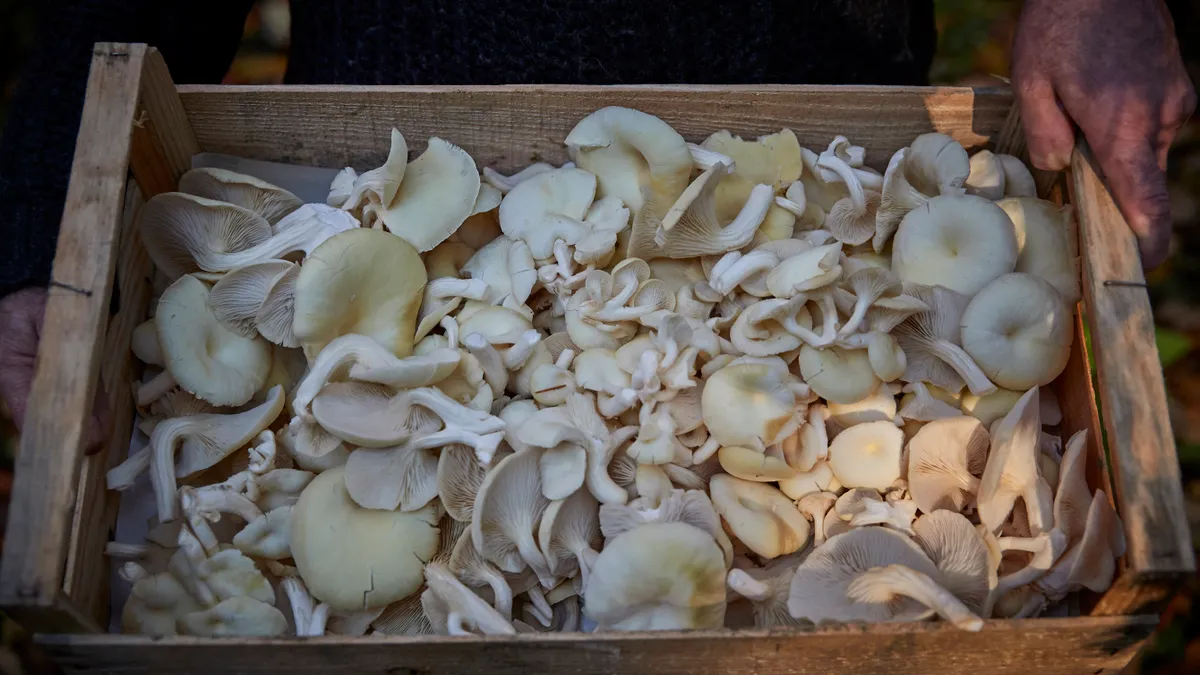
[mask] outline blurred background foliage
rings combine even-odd
[[[1172,259],[1149,277],[1158,326],[1156,337],[1165,374],[1195,542],[1200,549],[1200,221],[1200,123],[1194,121],[1185,128],[1171,154],[1169,173],[1175,234]],[[1020,0],[935,0],[939,39],[938,52],[930,73],[933,83],[946,85],[995,86],[1007,77],[1011,43],[1021,5]],[[290,20],[287,0],[261,0],[247,18],[243,43],[224,82],[232,84],[266,84],[282,82],[286,68]],[[1180,595],[1165,614],[1159,637],[1140,661],[1143,672],[1168,673],[1200,673],[1200,599],[1198,583]],[[19,74],[22,59],[33,39],[34,0],[3,0],[0,4],[0,127]],[[1194,83],[1200,73],[1200,0],[1166,0],[1175,18],[1177,34]],[[10,425],[0,431],[3,447],[0,456],[0,529],[5,521],[15,437]],[[0,649],[0,674],[24,672],[17,658],[8,649]],[[6,645],[14,644],[16,632],[9,623],[0,635]],[[32,670],[26,660],[25,672]]]

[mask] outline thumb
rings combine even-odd
[[[1037,169],[1053,171],[1061,171],[1067,167],[1074,145],[1074,130],[1069,120],[1060,106],[1051,83],[1040,75],[1027,75],[1022,78],[1013,80],[1018,84],[1015,91],[1031,161]]]
[[[1105,174],[1110,189],[1128,225],[1137,238],[1144,268],[1150,269],[1162,263],[1168,254],[1171,234],[1170,204],[1165,175],[1159,164],[1155,148],[1148,139],[1137,140],[1115,139],[1109,143],[1093,145],[1101,167]]]

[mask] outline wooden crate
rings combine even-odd
[[[936,623],[725,632],[522,635],[511,638],[375,638],[241,639],[153,638],[107,634],[109,564],[102,550],[114,532],[117,498],[104,489],[104,473],[125,455],[133,419],[130,388],[138,367],[129,354],[130,331],[147,314],[151,265],[132,227],[129,173],[145,198],[172,189],[196,152],[209,151],[302,164],[371,168],[384,160],[388,130],[396,125],[413,143],[437,134],[465,147],[480,165],[512,170],[536,160],[566,161],[562,140],[576,120],[604,105],[627,105],[661,116],[693,142],[720,128],[751,135],[791,127],[806,147],[822,147],[839,132],[866,146],[871,163],[880,169],[891,153],[925,131],[941,130],[970,148],[990,145],[1013,152],[1021,144],[1010,92],[998,89],[775,86],[501,87],[175,87],[158,52],[144,45],[100,43],[95,48],[47,306],[43,340],[23,435],[0,579],[0,606],[27,626],[68,672],[305,672],[386,673],[512,672],[807,673],[1109,673],[1121,670],[1157,623],[1156,612],[1175,584],[1195,569],[1146,289],[1133,240],[1088,157],[1076,152],[1067,184],[1080,221],[1084,296],[1072,359],[1055,386],[1064,411],[1063,435],[1089,428],[1089,480],[1110,495],[1124,520],[1129,547],[1112,591],[1086,602],[1088,617],[988,622],[982,633],[970,634]],[[118,421],[105,452],[90,458],[81,453],[91,402],[98,391]],[[1090,325],[1111,463],[1106,463],[1082,330],[1084,317]]]

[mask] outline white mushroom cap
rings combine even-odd
[[[868,487],[882,490],[891,485],[900,475],[901,454],[904,441],[903,432],[890,421],[879,421],[856,425],[841,432],[832,441],[829,448],[829,465],[838,481],[845,487]]]
[[[1125,554],[1126,543],[1120,520],[1104,492],[1097,489],[1088,512],[1087,525],[1076,556],[1068,574],[1068,583],[1074,587],[1081,587],[1100,593],[1107,591],[1112,582],[1115,569],[1115,559]]]
[[[602,504],[599,516],[601,530],[606,540],[611,540],[626,532],[650,523],[665,523],[676,522],[688,524],[710,534],[724,553],[726,568],[732,564],[734,553],[733,546],[707,493],[700,489],[682,490],[673,490],[655,506],[646,503],[640,497],[627,504]]]
[[[565,142],[579,168],[595,173],[598,183],[597,197],[614,196],[620,199],[635,213],[630,240],[651,236],[663,216],[687,186],[694,165],[686,141],[664,121],[652,115],[623,107],[606,107],[593,112],[578,123],[566,137]]]
[[[179,180],[179,191],[212,200],[225,202],[251,210],[260,215],[273,225],[289,214],[302,206],[302,200],[287,190],[252,176],[220,168],[194,168],[184,173]]]
[[[995,391],[982,396],[977,396],[968,392],[963,395],[960,403],[962,412],[979,420],[985,427],[990,428],[995,421],[1004,417],[1024,394],[1024,391],[1014,391],[1009,389],[999,388]]]
[[[765,454],[759,451],[739,446],[723,446],[717,451],[717,456],[723,470],[734,477],[747,481],[764,482],[784,481],[796,477],[799,472],[783,460]]]
[[[587,171],[574,168],[562,168],[543,173],[521,182],[505,195],[499,210],[500,225],[505,235],[512,239],[525,241],[534,258],[539,260],[552,258],[554,241],[562,240],[569,245],[577,244],[591,229],[583,220],[596,194],[597,177]]]
[[[796,413],[796,396],[793,389],[800,382],[784,368],[755,363],[735,363],[719,370],[707,379],[702,396],[703,418],[711,436],[723,445],[740,445],[754,449],[762,448],[779,442],[797,430],[801,419]]]
[[[1059,293],[1047,281],[1029,274],[1015,273],[1000,277],[984,288],[972,299],[961,317],[962,348],[974,358],[980,367],[997,385],[1011,389],[1020,390],[1050,383],[1063,371],[1069,358],[1073,335],[1072,312]]]
[[[860,400],[846,404],[830,401],[826,407],[828,414],[828,419],[843,428],[848,428],[863,423],[879,421],[892,421],[897,412],[896,399],[886,387],[878,387],[874,393]]]
[[[688,524],[673,522],[647,524],[628,531],[609,541],[592,566],[591,577],[584,591],[585,614],[603,630],[655,630],[718,628],[723,625],[726,602],[724,556],[710,534]]]
[[[270,637],[282,635],[288,626],[286,617],[275,607],[262,601],[246,597],[231,597],[210,608],[185,615],[179,618],[179,625],[186,634],[205,637]]]
[[[259,337],[245,338],[229,330],[214,315],[209,303],[210,292],[208,286],[193,276],[184,274],[161,295],[155,317],[155,323],[167,370],[179,385],[199,398],[215,405],[243,405],[264,385],[271,363],[271,346]]]
[[[247,597],[272,604],[276,598],[274,590],[253,560],[236,549],[226,549],[216,553],[200,562],[197,570],[200,581],[220,600],[236,597]]]
[[[319,474],[304,491],[293,509],[291,547],[296,566],[314,596],[336,610],[352,611],[383,606],[412,594],[421,586],[423,564],[435,554],[438,544],[439,507],[434,503],[414,512],[362,509],[350,497],[344,486],[343,469],[335,468]]]
[[[833,485],[837,482],[827,460],[818,460],[809,471],[800,473],[793,478],[777,481],[782,492],[792,499],[799,499],[810,493],[833,490]]]
[[[976,195],[994,201],[1004,197],[1005,189],[1005,176],[1003,167],[995,154],[986,149],[978,152],[970,157],[970,174],[965,185],[968,194]]]
[[[792,553],[805,547],[809,540],[811,528],[807,520],[784,494],[775,487],[762,483],[742,480],[732,476],[718,475],[711,478],[709,485],[713,504],[734,536],[753,552],[768,559]]]
[[[1047,281],[1072,305],[1080,300],[1078,264],[1078,241],[1071,206],[1060,206],[1048,201],[1029,197],[1001,199],[996,204],[1005,211],[1014,224],[1019,251],[1015,271],[1035,275]]]
[[[980,478],[985,468],[990,438],[980,421],[970,417],[960,416],[934,420],[923,426],[907,444],[908,466],[907,477],[912,497],[923,513],[931,513],[938,510],[962,511],[979,490]]]
[[[1038,461],[1038,442],[1040,434],[1038,388],[1034,387],[1027,392],[998,424],[992,435],[991,451],[982,477],[977,499],[980,521],[992,531],[997,532],[1010,514],[1017,499],[1023,499],[1032,533],[1036,535],[1051,530],[1053,492],[1040,475]]]
[[[996,154],[995,156],[1001,165],[1005,176],[1005,182],[1004,197],[1036,197],[1038,192],[1035,180],[1029,168],[1019,158],[1006,154]]]
[[[1070,544],[1076,544],[1084,535],[1088,513],[1091,507],[1092,495],[1087,482],[1086,468],[1087,458],[1087,430],[1083,429],[1072,435],[1067,444],[1063,454],[1053,505],[1054,521],[1055,527],[1063,531]]]
[[[953,195],[962,193],[964,184],[970,173],[969,159],[964,148],[948,136],[938,133],[928,133],[917,137],[909,148],[903,148],[892,156],[884,176],[881,204],[878,212],[873,247],[876,252],[881,252],[903,217],[937,195]]]
[[[172,574],[165,572],[151,575],[135,563],[127,562],[121,570],[121,576],[134,582],[121,614],[121,627],[123,632],[150,635],[174,635],[178,632],[177,619],[202,609],[198,602]]]
[[[480,187],[480,177],[474,161],[466,151],[437,137],[431,137],[425,151],[407,166],[393,200],[379,215],[386,228],[421,252],[429,251],[452,235],[473,212]]]
[[[994,571],[988,546],[972,524],[965,516],[946,510],[939,510],[922,516],[913,524],[914,538],[937,567],[941,575],[941,583],[970,609],[977,614],[984,612],[990,588],[989,575]]]
[[[850,404],[867,398],[879,388],[881,382],[873,370],[866,350],[849,350],[838,347],[816,348],[806,344],[801,348],[799,359],[801,375],[813,392],[832,403]]]
[[[936,197],[904,217],[893,241],[892,270],[902,281],[934,286],[939,285],[972,296],[991,281],[1014,270],[1018,255],[1016,239],[1012,222],[1001,208],[983,198],[967,195]]]
[[[830,621],[846,622],[861,621],[917,620],[928,616],[930,612],[925,605],[907,598],[889,598],[890,602],[857,601],[849,596],[849,587],[854,580],[871,570],[891,565],[902,565],[935,579],[940,578],[937,568],[920,547],[905,535],[885,528],[868,527],[854,529],[832,537],[810,554],[797,570],[791,585],[788,605],[791,616],[815,622]]]
[[[773,205],[773,191],[766,185],[754,185],[732,220],[724,221],[718,215],[717,189],[727,176],[724,164],[718,163],[703,173],[687,187],[662,218],[660,225],[654,231],[639,227],[636,233],[631,235],[628,254],[648,259],[663,256],[671,258],[684,258],[716,254],[740,248],[750,243]]]
[[[416,251],[404,241],[376,230],[359,228],[338,234],[327,240],[307,257],[296,281],[294,301],[295,315],[293,330],[311,361],[332,340],[346,334],[360,334],[371,338],[398,356],[411,354],[418,312],[426,279],[425,268]]]
[[[286,559],[291,557],[290,547],[292,506],[286,505],[275,508],[249,523],[233,538],[232,543],[237,549],[250,556],[274,560]]]
[[[350,211],[361,209],[366,220],[372,220],[377,217],[378,213],[391,205],[404,176],[407,165],[408,148],[406,140],[398,129],[391,128],[389,153],[383,165],[358,175],[349,166],[334,179],[327,202],[332,205]]]
[[[842,269],[839,263],[842,251],[842,244],[838,242],[813,247],[809,250],[786,258],[766,275],[766,285],[772,296],[789,299],[799,293],[824,287],[836,281],[841,275]]]

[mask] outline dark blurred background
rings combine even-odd
[[[1166,379],[1195,542],[1200,549],[1200,122],[1193,120],[1183,131],[1170,158],[1170,181],[1175,232],[1172,258],[1150,276],[1156,312],[1158,345]],[[935,84],[979,86],[996,85],[1007,76],[1010,47],[1021,0],[936,0],[939,46],[930,76]],[[265,84],[281,82],[286,68],[290,22],[287,0],[260,0],[248,18],[240,51],[224,82],[232,84]],[[1179,596],[1167,612],[1157,640],[1140,660],[1143,673],[1200,673],[1200,581]],[[33,0],[0,0],[0,127],[18,77],[23,55],[33,39]],[[1200,73],[1200,0],[1169,0],[1184,55],[1194,83]],[[4,525],[16,438],[11,425],[0,419],[0,529]],[[21,662],[9,647],[22,651],[19,631],[6,622],[0,636],[6,648],[0,650],[0,674],[11,675],[37,669]],[[54,39],[52,26],[46,39]]]

